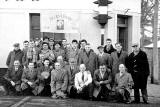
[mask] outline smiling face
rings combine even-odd
[[[101,72],[105,72],[106,70],[106,66],[105,65],[101,65],[99,68]]]
[[[85,51],[88,52],[91,50],[91,46],[90,45],[86,45],[85,47]]]
[[[48,67],[50,63],[49,60],[44,60],[44,66]]]

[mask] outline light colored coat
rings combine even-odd
[[[85,83],[86,86],[91,83],[92,83],[92,77],[90,72],[89,71],[85,71],[83,72],[84,74],[84,82],[82,79],[82,72],[77,73],[75,76],[75,81],[74,79],[75,83],[75,88],[77,89],[82,88],[82,87]]]
[[[131,94],[131,87],[129,87],[135,85],[134,84],[132,77],[130,73],[125,72],[121,77],[120,74],[121,73],[117,73],[115,77],[115,85],[116,89],[125,89],[129,91]],[[129,85],[130,85],[131,86],[129,86]]]
[[[60,91],[65,92],[67,90],[68,82],[68,77],[67,72],[63,69],[61,69],[58,71],[54,69],[51,71],[51,83],[50,84],[51,88],[51,92],[52,94],[57,92]]]

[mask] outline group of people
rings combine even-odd
[[[23,95],[46,96],[50,96],[53,98],[68,98],[66,97],[75,98],[82,98],[92,100],[108,100],[111,93],[115,93],[116,99],[118,101],[126,103],[131,103],[131,99],[130,95],[133,88],[134,90],[134,103],[140,103],[140,99],[139,88],[141,91],[144,103],[148,104],[147,85],[147,79],[149,75],[149,66],[147,56],[145,52],[140,49],[139,44],[136,43],[132,45],[133,52],[128,55],[128,53],[122,50],[122,46],[121,43],[115,43],[115,49],[112,45],[111,39],[106,39],[106,45],[97,47],[99,53],[95,53],[90,44],[84,39],[80,41],[80,43],[76,40],[72,40],[72,42],[69,46],[66,39],[62,40],[62,43],[56,42],[51,38],[45,38],[41,43],[39,40],[35,41],[24,41],[24,47],[21,51],[19,43],[14,43],[14,50],[9,53],[6,63],[8,69],[5,76],[0,79],[0,84],[3,85],[7,95]]]

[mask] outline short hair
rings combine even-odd
[[[113,41],[109,38],[107,38],[106,41]]]
[[[75,38],[73,41],[72,39],[72,44],[74,42],[78,43],[78,42]]]
[[[83,42],[87,43],[88,42],[84,39],[82,39],[81,42]]]
[[[47,60],[50,62],[49,58],[45,58],[43,61],[43,62]]]
[[[28,43],[30,42],[26,40],[22,43]]]
[[[49,39],[48,37],[44,37],[43,40],[44,41],[46,39],[50,40]]]
[[[43,50],[43,45],[46,44],[48,45],[48,49],[50,49],[49,43],[45,42],[42,43],[42,48]]]
[[[101,66],[105,66],[106,68],[106,64],[104,63],[102,63],[98,66],[100,67]]]
[[[119,44],[121,46],[123,45],[119,42],[118,42],[114,44],[116,45],[115,46]]]

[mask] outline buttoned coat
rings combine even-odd
[[[94,72],[97,68],[98,70],[98,58],[96,54],[97,53],[95,53],[92,51],[91,50],[89,56],[86,55],[88,54],[84,51],[85,52],[80,52],[78,59],[78,65],[83,64],[85,64],[86,68],[86,70],[90,71],[93,78]]]
[[[115,86],[117,90],[120,89],[125,89],[129,92],[131,93],[131,87],[129,87],[134,85],[134,83],[132,77],[130,73],[125,72],[124,74],[120,76],[120,73],[117,73],[115,77]]]
[[[100,64],[105,64],[106,66],[107,67],[111,69],[111,65],[112,61],[111,60],[110,54],[104,53],[103,52],[102,57],[99,53],[97,56],[98,56],[98,66],[102,65]]]
[[[6,64],[8,67],[9,68],[13,66],[15,60],[19,60],[20,64],[22,64],[22,60],[24,53],[20,50],[16,51],[18,52],[12,51],[10,52],[7,58]]]
[[[147,79],[150,73],[149,69],[149,65],[147,56],[145,52],[141,50],[140,50],[138,54],[136,55],[134,55],[133,51],[129,56],[127,60],[128,73],[129,72],[130,72],[133,78],[135,85],[134,87],[136,88],[140,88],[145,89],[147,84]]]
[[[111,72],[110,69],[106,69],[108,70],[105,72],[103,77],[102,77],[99,69],[97,69],[94,74],[93,83],[94,81],[94,87],[93,96],[96,97],[97,97],[101,90],[102,86],[100,85],[100,81],[104,81],[104,84],[103,85],[109,90],[111,90],[111,88],[110,84],[112,80],[111,76]]]
[[[118,59],[117,51],[111,53],[112,67],[112,75],[114,78],[117,72],[118,74],[119,70],[119,65],[122,64],[126,65],[126,60],[128,57],[128,56],[127,52],[123,51],[122,50],[120,56]]]

